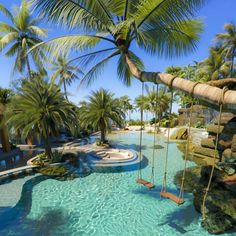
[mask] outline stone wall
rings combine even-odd
[[[217,158],[221,158],[235,156],[236,158],[236,116],[230,113],[222,113],[222,117],[220,122],[219,133],[219,143],[218,141],[217,155],[216,153]],[[199,154],[210,157],[214,157],[215,153],[216,137],[218,130],[218,121],[219,117],[216,117],[213,122],[213,124],[207,126],[207,132],[209,133],[208,138],[202,139],[201,141],[201,145],[196,146],[194,149],[194,153]]]

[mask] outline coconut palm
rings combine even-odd
[[[230,75],[232,78],[234,71],[234,60],[236,56],[236,25],[232,23],[226,23],[224,27],[226,31],[226,33],[218,33],[216,37],[222,44],[226,52],[226,54],[230,59],[231,62],[230,67]]]
[[[21,131],[22,138],[26,138],[32,130],[33,127],[34,134],[38,136],[38,139],[43,139],[44,141],[46,154],[50,157],[52,153],[50,141],[50,136],[58,136],[60,129],[64,127],[69,127],[76,122],[76,115],[74,111],[74,106],[66,101],[63,95],[60,91],[59,87],[52,83],[48,83],[44,81],[41,77],[40,77],[35,80],[25,81],[18,93],[12,100],[9,107],[8,114],[7,123],[16,129],[20,129]]]
[[[126,95],[123,95],[125,96],[121,96],[119,99],[119,102],[122,109],[125,115],[125,121],[127,117],[126,117],[132,109],[131,99]]]
[[[59,0],[34,0],[37,9],[50,21],[65,25],[70,29],[76,29],[81,26],[88,34],[84,35],[70,35],[56,38],[47,42],[51,50],[56,55],[63,51],[67,52],[69,48],[93,48],[101,42],[104,42],[105,48],[89,54],[86,56],[77,58],[86,62],[94,62],[94,58],[98,56],[104,57],[99,62],[95,63],[84,77],[83,82],[87,83],[91,83],[107,62],[114,57],[118,57],[117,73],[119,77],[126,85],[130,85],[132,75],[127,60],[127,56],[139,69],[143,69],[143,64],[141,59],[132,51],[131,46],[136,43],[140,49],[144,50],[148,53],[170,56],[185,54],[194,50],[199,38],[199,34],[202,30],[202,23],[198,20],[192,19],[194,12],[203,4],[204,0],[189,0],[188,3],[182,0],[169,1],[151,0],[143,1],[145,0],[121,0],[109,1],[101,0],[81,1]]]
[[[158,117],[161,119],[163,115],[168,109],[169,108],[171,95],[165,88],[161,87],[158,91],[158,93],[154,86],[150,89],[149,87],[146,87],[147,94],[146,97],[147,102],[149,105],[150,110],[153,115],[156,113],[157,113]]]
[[[179,0],[117,0],[111,1],[99,0],[83,1],[63,0],[33,0],[36,6],[37,10],[51,21],[60,24],[64,24],[67,28],[72,29],[80,28],[86,32],[84,35],[76,34],[60,37],[46,42],[50,47],[50,51],[54,51],[54,56],[58,55],[63,51],[67,52],[71,48],[92,50],[101,42],[103,42],[98,50],[83,56],[76,58],[81,59],[85,62],[95,62],[100,56],[104,57],[99,62],[93,65],[84,78],[84,82],[91,83],[111,58],[118,57],[118,77],[128,85],[130,82],[131,75],[141,81],[166,84],[203,100],[210,106],[214,108],[218,107],[218,100],[222,95],[222,90],[213,88],[212,86],[222,87],[230,83],[235,83],[235,79],[225,79],[216,81],[212,81],[208,84],[199,84],[196,86],[195,82],[186,81],[178,77],[175,78],[173,83],[173,75],[166,73],[142,71],[142,62],[131,49],[133,44],[137,44],[140,49],[144,49],[147,53],[168,56],[178,56],[194,50],[199,39],[199,35],[202,30],[202,25],[200,21],[193,18],[197,10],[207,1],[203,0],[191,0],[187,1]],[[224,108],[236,112],[236,101],[232,104],[232,96],[225,96],[225,103]],[[39,44],[36,48],[44,44]]]
[[[27,68],[28,73],[28,77],[31,77],[31,71],[30,60],[32,60],[37,68],[41,73],[46,73],[43,67],[43,63],[46,59],[44,52],[45,47],[40,47],[33,51],[29,54],[26,54],[27,51],[38,43],[42,42],[41,38],[47,36],[47,30],[38,26],[41,21],[41,18],[33,18],[31,12],[30,8],[31,6],[29,2],[25,0],[22,0],[21,6],[17,7],[15,6],[12,12],[10,11],[1,4],[0,5],[0,12],[4,14],[10,23],[0,22],[0,52],[6,49],[5,56],[10,57],[15,57],[15,61],[13,71],[23,72]]]
[[[101,89],[100,90],[94,91],[92,93],[89,97],[86,106],[82,106],[80,109],[80,114],[81,126],[86,128],[91,126],[95,130],[99,129],[101,132],[101,142],[104,143],[106,142],[106,136],[107,132],[111,129],[111,121],[115,123],[120,126],[123,124],[123,121],[125,117],[124,113],[119,105],[119,100],[114,98],[114,95],[107,90]]]
[[[64,93],[67,100],[68,100],[67,91],[67,85],[70,86],[75,80],[79,80],[79,78],[78,73],[83,74],[83,73],[80,69],[75,66],[71,65],[73,64],[67,64],[69,63],[69,59],[68,56],[63,55],[62,57],[62,55],[58,57],[56,61],[52,62],[52,68],[51,68],[54,72],[51,78],[53,81],[57,79],[59,80],[59,85],[63,85],[64,87]]]
[[[230,63],[229,61],[225,61],[225,57],[222,51],[223,51],[223,48],[211,48],[209,57],[200,63],[200,70],[207,72],[211,80],[216,80],[224,78],[229,75],[230,71]]]
[[[3,151],[8,152],[10,151],[11,147],[9,140],[9,136],[7,127],[5,123],[5,114],[6,108],[13,94],[11,90],[9,89],[0,88],[0,136],[2,144]]]

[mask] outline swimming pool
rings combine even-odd
[[[96,172],[84,178],[75,179],[70,181],[59,181],[38,175],[34,177],[28,177],[8,183],[7,187],[9,196],[17,189],[22,189],[21,195],[19,201],[15,200],[15,207],[13,201],[6,203],[7,196],[0,198],[0,235],[69,235],[124,236],[164,236],[183,235],[190,236],[201,235],[205,236],[209,234],[201,228],[201,218],[192,205],[192,195],[186,194],[186,203],[181,206],[177,206],[168,200],[159,198],[162,180],[165,152],[165,148],[156,150],[155,165],[155,172],[156,188],[152,190],[148,190],[142,186],[136,184],[137,171],[133,171],[131,167],[123,167],[104,169],[99,168]],[[183,169],[184,161],[183,163],[182,154],[177,148],[175,143],[170,143],[170,150],[167,182],[170,191],[178,193],[172,179],[177,171]],[[116,145],[121,148],[137,149],[139,141],[138,132],[114,135],[110,137]],[[145,133],[143,143],[144,154],[146,158],[146,163],[151,160],[152,146],[152,135]],[[148,178],[152,167],[149,165],[142,170],[144,178]],[[159,136],[158,144],[166,148],[165,138]],[[0,192],[4,191],[4,185],[0,185]],[[195,163],[188,163],[188,166],[193,166]]]

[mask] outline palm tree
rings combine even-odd
[[[5,113],[7,105],[8,105],[13,94],[11,90],[10,89],[6,89],[0,88],[0,136],[2,144],[2,147],[4,152],[8,152],[11,150],[11,146],[9,140],[9,136],[7,127],[5,123]]]
[[[37,9],[49,20],[66,25],[70,29],[74,29],[81,27],[89,34],[83,35],[78,34],[60,37],[46,42],[55,56],[63,52],[67,52],[69,48],[85,48],[90,49],[95,47],[99,42],[104,42],[105,48],[77,58],[84,62],[94,62],[94,58],[98,59],[99,55],[104,57],[92,66],[85,76],[82,81],[88,84],[90,84],[108,61],[114,57],[118,57],[118,61],[117,72],[119,77],[126,85],[130,85],[132,74],[127,60],[131,60],[140,70],[144,67],[141,59],[131,50],[131,46],[136,43],[140,49],[142,49],[151,54],[157,54],[169,57],[188,53],[194,50],[199,39],[199,34],[202,30],[202,23],[198,20],[191,19],[195,11],[203,4],[204,0],[189,0],[188,3],[181,0],[171,1],[149,0],[145,1],[141,0],[130,0],[108,1],[102,0],[81,1],[59,0],[34,0]]]
[[[131,100],[127,95],[123,95],[125,96],[121,96],[119,99],[119,102],[122,109],[125,115],[125,120],[128,118],[126,117],[128,114],[131,109],[132,111],[132,107]]]
[[[101,142],[104,143],[106,142],[106,137],[107,131],[111,129],[111,121],[115,123],[120,126],[123,124],[123,120],[125,116],[125,115],[120,106],[119,105],[119,100],[114,98],[114,95],[108,91],[103,89],[99,89],[101,90],[94,91],[93,90],[92,95],[89,96],[86,106],[81,106],[80,111],[81,126],[86,128],[90,126],[94,129],[99,129],[101,132]]]
[[[11,12],[0,3],[0,12],[2,12],[10,22],[9,24],[4,22],[0,22],[0,52],[6,49],[5,56],[10,57],[15,57],[15,61],[14,65],[13,72],[17,71],[21,73],[27,68],[28,73],[28,77],[31,77],[31,72],[30,59],[32,59],[37,69],[42,73],[46,73],[43,66],[43,63],[46,59],[44,52],[45,46],[38,48],[30,53],[30,54],[26,54],[28,50],[37,44],[42,42],[41,37],[47,37],[47,30],[38,26],[41,21],[41,18],[32,18],[30,8],[31,6],[29,2],[25,0],[22,0],[21,7],[14,7],[14,11]]]
[[[204,71],[208,73],[210,79],[214,81],[215,80],[221,79],[224,78],[229,75],[230,71],[230,65],[231,63],[227,61],[225,61],[225,57],[223,53],[222,54],[223,48],[211,48],[210,50],[210,54],[208,58],[201,62],[200,63],[200,70]]]
[[[149,105],[151,113],[154,115],[155,113],[155,111],[160,119],[162,118],[164,113],[168,110],[170,103],[171,94],[166,89],[162,87],[158,89],[158,94],[154,86],[150,89],[149,87],[146,87],[147,94],[146,98],[147,102]]]
[[[78,73],[84,74],[83,73],[80,69],[75,66],[74,67],[71,63],[70,65],[69,62],[68,56],[64,56],[57,57],[57,61],[53,62],[52,63],[52,68],[51,68],[54,72],[51,78],[53,81],[57,79],[59,80],[59,85],[62,85],[63,83],[64,89],[64,93],[67,100],[68,100],[67,93],[67,85],[70,86],[74,80],[79,80]]]
[[[84,30],[87,34],[74,34],[57,38],[38,45],[34,49],[46,43],[55,56],[72,48],[79,49],[86,49],[90,50],[94,48],[101,42],[100,50],[94,51],[79,57],[75,58],[84,62],[93,62],[100,56],[104,57],[99,62],[92,66],[82,81],[90,84],[96,77],[95,75],[101,72],[105,65],[111,58],[118,57],[118,74],[120,79],[127,84],[130,84],[131,75],[143,82],[162,83],[192,95],[204,101],[210,106],[214,108],[218,108],[218,100],[222,95],[222,90],[211,86],[223,87],[229,83],[235,83],[235,79],[226,79],[218,81],[212,81],[208,84],[199,84],[179,78],[167,73],[153,72],[142,71],[143,65],[141,60],[131,49],[133,44],[137,44],[140,49],[144,49],[147,53],[165,56],[179,56],[194,50],[199,39],[199,35],[202,30],[202,23],[193,18],[197,10],[207,1],[203,0],[191,0],[187,1],[179,0],[119,0],[110,1],[100,0],[82,1],[60,0],[33,0],[37,10],[51,21],[64,25],[71,30],[79,28]],[[232,96],[225,96],[225,103],[224,108],[235,112],[236,108],[236,103],[235,99],[232,106]],[[236,91],[233,96],[236,97]]]
[[[226,31],[226,33],[218,33],[216,37],[223,46],[226,51],[226,55],[230,58],[230,77],[233,77],[234,69],[234,60],[236,56],[236,25],[232,23],[226,23],[224,27]]]
[[[149,115],[147,115],[150,110],[150,104],[149,104],[147,96],[143,95],[140,95],[136,97],[134,101],[135,104],[137,109],[141,112],[144,111],[142,112],[146,112],[146,121],[148,116]]]
[[[8,114],[7,122],[10,126],[15,128],[16,130],[20,129],[22,133],[22,138],[26,138],[33,128],[33,130],[35,135],[37,135],[39,139],[43,138],[44,142],[46,155],[47,154],[50,158],[52,153],[50,141],[50,136],[58,136],[60,129],[64,127],[70,127],[74,123],[76,123],[76,115],[74,111],[74,106],[66,101],[63,95],[60,91],[59,87],[52,83],[48,83],[44,81],[41,77],[34,80],[25,81],[17,95],[13,98],[9,107]]]

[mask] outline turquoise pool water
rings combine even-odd
[[[200,227],[201,221],[200,216],[194,209],[192,205],[192,196],[189,194],[185,194],[186,202],[183,206],[177,206],[168,200],[159,198],[162,180],[165,149],[160,149],[156,151],[155,163],[155,172],[156,188],[153,190],[148,190],[141,186],[135,183],[137,176],[137,171],[133,171],[131,167],[125,167],[106,169],[99,169],[87,177],[68,181],[60,181],[49,179],[39,175],[32,178],[27,177],[7,184],[7,189],[8,193],[5,193],[4,198],[0,198],[0,235],[43,235],[47,236],[51,235],[98,236],[168,236],[180,235],[193,236],[201,235],[204,236],[210,235]],[[174,142],[170,146],[168,177],[167,181],[170,191],[178,193],[172,179],[177,171],[183,169],[183,163],[182,154],[177,148]],[[111,136],[111,138],[117,146],[132,149],[138,148],[138,133],[130,133]],[[146,163],[151,160],[152,135],[144,134],[144,154],[146,157]],[[7,203],[7,194],[12,195],[16,189],[22,189],[20,199]],[[151,168],[149,164],[142,171],[145,178],[149,177]],[[159,136],[158,141],[158,145],[166,146],[165,140]],[[4,185],[0,185],[0,192],[4,191]],[[188,163],[188,167],[194,165],[194,163]]]

